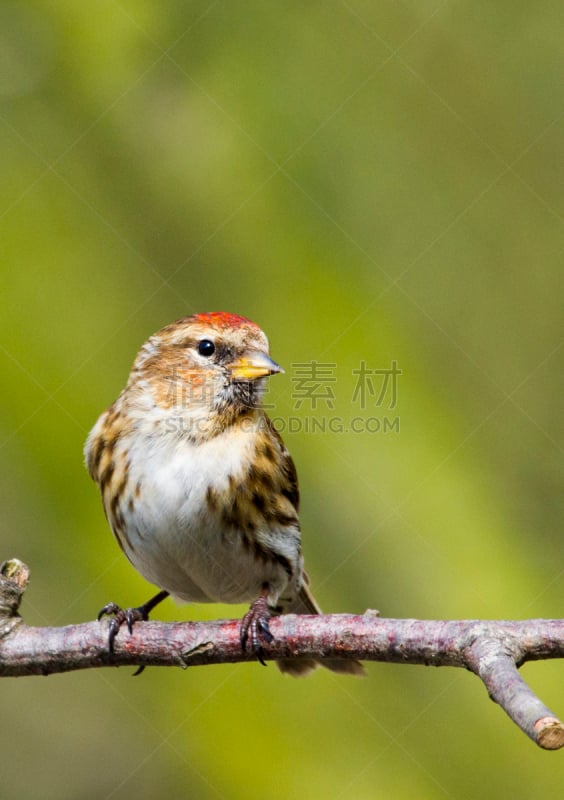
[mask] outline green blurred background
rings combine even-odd
[[[193,311],[227,310],[250,316],[269,334],[272,354],[288,371],[273,379],[269,397],[277,417],[399,417],[400,431],[283,433],[300,473],[305,555],[317,597],[326,610],[359,612],[377,607],[384,616],[471,618],[561,617],[564,603],[561,525],[561,264],[564,247],[562,31],[564,8],[558,2],[366,2],[179,2],[40,0],[0,4],[1,270],[0,360],[3,378],[0,425],[2,558],[18,556],[33,568],[23,610],[27,623],[59,625],[91,619],[109,599],[135,605],[154,591],[123,558],[107,527],[97,492],[82,465],[82,443],[98,415],[119,394],[140,343],[161,326]],[[2,681],[1,798],[372,798],[544,797],[562,792],[564,756],[540,751],[512,725],[473,676],[455,670],[372,664],[363,682],[319,672],[302,682],[282,677],[275,668],[251,664],[180,670],[151,669],[134,681],[128,669]],[[397,408],[353,405],[354,375],[362,359],[370,369],[400,366]],[[334,409],[295,404],[293,363],[334,363]],[[522,672],[553,710],[564,715],[562,663],[526,665]],[[167,600],[154,618],[195,619],[242,615],[243,607],[179,607]]]

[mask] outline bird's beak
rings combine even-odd
[[[265,353],[258,350],[248,350],[238,359],[231,364],[229,368],[234,381],[250,381],[276,373],[282,373],[285,371]]]

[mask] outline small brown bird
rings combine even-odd
[[[240,626],[243,649],[249,640],[259,660],[263,660],[263,644],[273,641],[268,622],[273,613],[319,614],[320,610],[309,590],[302,559],[298,513],[299,493],[295,465],[261,404],[266,377],[283,370],[270,358],[268,340],[260,328],[248,319],[225,312],[194,314],[167,326],[149,338],[138,353],[124,391],[98,420],[86,441],[85,454],[89,474],[99,485],[107,518],[118,543],[139,573],[162,590],[144,606],[125,610],[110,602],[99,614],[114,614],[110,627],[110,649],[123,622],[130,629],[168,595],[189,602],[252,603]],[[350,659],[329,659],[319,663],[335,672],[363,674],[362,664]],[[277,661],[281,670],[296,676],[306,674],[318,664],[311,659]]]

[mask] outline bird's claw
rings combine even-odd
[[[240,629],[240,638],[242,650],[245,651],[248,642],[250,641],[251,648],[259,662],[266,667],[262,643],[271,643],[274,639],[269,627],[269,620],[272,615],[267,603],[265,595],[264,594],[254,601],[249,610],[242,619]]]
[[[138,607],[124,609],[115,603],[111,602],[105,605],[98,614],[97,619],[99,620],[105,615],[113,616],[109,626],[108,644],[110,653],[114,653],[114,641],[122,625],[125,623],[130,634],[132,633],[134,624],[139,621],[148,621],[150,612],[169,595],[168,591],[162,590],[144,604]],[[134,674],[134,676],[141,674],[144,670],[146,666],[140,666]]]
[[[103,607],[98,614],[97,619],[99,620],[104,616],[109,615],[113,616],[109,626],[108,643],[110,653],[114,651],[114,641],[121,627],[125,623],[130,634],[132,633],[135,622],[140,621],[146,621],[148,618],[148,612],[145,606],[124,609],[111,601]]]

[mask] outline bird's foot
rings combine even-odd
[[[113,615],[109,627],[108,644],[110,653],[114,651],[114,641],[120,629],[125,622],[129,632],[131,635],[135,622],[148,619],[148,615],[145,611],[143,606],[135,608],[123,608],[112,602],[110,602],[101,609],[97,617],[98,620],[107,615]]]
[[[249,640],[252,650],[260,663],[265,667],[263,644],[272,642],[274,638],[269,629],[269,620],[272,614],[267,601],[268,589],[263,589],[262,593],[252,604],[249,610],[242,619],[240,629],[240,636],[241,646],[244,652]]]
[[[137,607],[124,609],[113,602],[106,604],[99,612],[97,618],[99,621],[105,615],[113,616],[109,626],[108,644],[110,653],[114,651],[114,641],[120,629],[125,622],[129,632],[131,634],[135,623],[139,621],[146,621],[154,607],[167,597],[169,593],[165,591],[161,591],[143,605]]]

